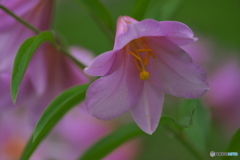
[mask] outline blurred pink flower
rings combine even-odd
[[[209,77],[209,84],[211,89],[204,97],[207,105],[212,109],[212,113],[214,117],[217,121],[220,124],[230,132],[239,128],[240,126],[240,115],[239,117],[240,111],[240,67],[239,63],[235,60],[231,60],[221,66],[213,75]]]
[[[5,114],[0,117],[0,142],[1,140],[0,147],[0,159],[3,160],[15,160],[19,159],[21,154],[28,139],[32,131],[32,126],[29,125],[29,120],[26,115],[24,111],[19,109],[9,112],[5,112]],[[34,155],[32,156],[32,160],[42,160],[45,153],[40,150],[42,149],[38,149]]]
[[[30,159],[33,160],[44,160],[48,159],[65,160],[74,160],[81,156],[85,150],[101,138],[111,132],[114,128],[113,124],[106,122],[100,121],[88,115],[86,111],[82,107],[79,113],[79,108],[75,108],[68,113],[50,134],[37,149],[33,154]],[[19,109],[13,110],[10,112],[6,112],[0,119],[0,160],[15,160],[19,159],[26,144],[33,130],[32,125],[29,125],[29,120],[27,114],[25,110]],[[104,160],[130,160],[134,159],[137,155],[140,148],[139,145],[139,141],[130,141],[124,144],[105,157]]]
[[[38,117],[52,99],[64,90],[75,85],[89,82],[88,81],[88,77],[84,74],[80,68],[50,44],[43,44],[36,52],[33,56],[26,73],[21,84],[16,106],[24,106],[29,107],[29,111],[34,113],[33,116],[36,120]],[[29,37],[34,35],[34,33],[23,25],[16,21],[4,12],[0,10],[0,19],[5,22],[0,24],[0,81],[5,83],[0,84],[1,91],[0,96],[0,108],[8,108],[13,105],[10,98],[9,87],[11,72],[14,58],[19,47],[24,40]],[[26,0],[3,0],[1,4],[12,10],[16,14],[27,21],[32,25],[41,30],[49,29],[51,20],[53,0],[41,1],[43,0],[34,0],[30,1]],[[69,49],[77,59],[83,61],[86,65],[92,57],[89,53],[90,52],[77,47],[76,47]]]
[[[71,150],[71,159],[77,159],[81,155],[92,145],[97,141],[111,132],[116,128],[116,124],[110,122],[102,121],[96,119],[88,114],[85,108],[85,105],[81,105],[81,108],[76,108],[70,111],[61,121],[57,126],[55,130],[59,137],[59,141],[66,142],[70,148],[68,149]],[[135,141],[130,141],[124,144],[105,157],[104,160],[130,160],[134,159],[137,155],[140,149],[140,140],[133,140]],[[70,154],[66,152],[65,154]]]
[[[180,47],[187,52],[190,55],[194,62],[203,66],[207,66],[210,62],[212,59],[213,53],[213,49],[214,45],[212,41],[212,40],[209,39],[203,36],[199,38],[199,40],[195,43],[193,43],[183,46]]]
[[[201,67],[193,63],[191,57],[183,50],[179,46],[185,45],[193,42],[197,39],[193,37],[193,33],[190,28],[180,22],[168,21],[159,22],[149,19],[138,22],[130,17],[124,16],[118,19],[117,29],[114,49],[104,53],[93,60],[89,67],[85,69],[86,73],[93,76],[104,76],[96,81],[88,88],[86,99],[86,105],[89,113],[97,118],[106,120],[114,118],[122,114],[129,109],[135,121],[141,129],[147,133],[152,134],[155,130],[158,124],[161,115],[164,96],[164,92],[175,96],[189,98],[197,98],[203,95],[208,89],[205,72]]]
[[[13,64],[14,58],[19,47],[23,42],[27,38],[34,35],[34,33],[23,25],[18,22],[4,11],[0,10],[0,21],[1,19],[0,28],[0,65],[0,73],[3,71],[7,71],[11,72]],[[32,25],[41,30],[45,30],[49,29],[50,25],[53,0],[42,1],[42,0],[1,0],[0,4],[6,7],[22,18],[28,22]]]

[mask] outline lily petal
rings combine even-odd
[[[93,53],[88,50],[85,49],[78,46],[73,46],[69,48],[69,52],[73,57],[86,66],[89,66],[91,62],[94,58]]]
[[[140,95],[142,89],[142,85],[143,81],[138,78],[138,72],[136,72],[136,68],[133,63],[130,62],[130,58],[125,57],[129,55],[124,55],[123,52],[118,52],[112,67],[107,75],[99,79],[92,83],[87,92],[86,97],[86,105],[89,113],[95,117],[99,119],[108,120],[116,117],[122,114],[129,109],[135,105]],[[123,58],[127,58],[124,61]]]
[[[162,31],[165,36],[174,43],[179,46],[186,45],[192,43],[198,39],[199,38],[194,37],[194,35],[191,29],[186,25],[180,22],[172,21],[163,21],[158,23],[162,26],[161,27]]]
[[[172,95],[179,97],[192,98],[197,98],[201,96],[209,89],[206,80],[206,76],[205,72],[201,67],[194,63],[191,58],[186,52],[166,38],[160,37],[153,37],[147,39],[151,47],[158,58],[150,60],[148,67],[147,65],[147,69],[152,76],[149,78],[149,82],[157,87],[161,88],[165,92]]]
[[[174,43],[179,46],[188,44],[193,42],[197,40],[194,36],[192,31],[189,27],[184,24],[180,22],[172,21],[168,21],[160,22],[153,20],[149,19],[145,19],[147,20],[133,22],[125,25],[125,31],[121,34],[117,35],[114,46],[114,49],[119,49],[123,48],[126,44],[135,39],[137,39],[143,37],[156,36],[165,37],[172,41]]]
[[[144,82],[144,87],[137,105],[132,108],[131,109],[131,114],[133,118],[140,128],[145,132],[149,134],[151,134],[155,131],[157,127],[161,116],[163,103],[164,99],[164,93],[160,90],[158,89],[146,82],[145,84]]]
[[[102,76],[106,74],[108,72],[112,65],[115,59],[115,52],[117,51],[109,51],[107,52],[106,52],[102,54],[97,57],[91,62],[90,66],[84,69],[84,72],[87,74],[94,76]]]

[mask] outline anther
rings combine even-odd
[[[139,52],[152,52],[152,50],[150,49],[139,49],[135,51]]]

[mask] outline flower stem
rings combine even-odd
[[[11,16],[16,20],[25,26],[29,29],[33,31],[33,32],[37,34],[41,33],[41,31],[30,24],[26,21],[15,14],[13,12],[2,5],[0,5],[0,9],[1,9]],[[77,65],[81,68],[82,68],[86,67],[77,60],[70,54],[64,49],[63,49],[62,45],[60,45],[61,43],[57,37],[56,35],[55,38],[55,39],[57,43],[58,44],[54,46],[60,51],[60,52],[64,54],[69,58]]]
[[[0,9],[1,9],[11,16],[19,22],[21,23],[31,30],[37,34],[39,34],[41,31],[36,28],[28,23],[28,22],[19,17],[10,10],[5,7],[2,5],[0,5]]]
[[[175,129],[172,129],[169,127],[166,128],[173,133],[181,143],[183,145],[197,158],[195,159],[202,160],[206,160],[206,158],[192,145],[183,133],[184,132],[180,132],[173,130]]]

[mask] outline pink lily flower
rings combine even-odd
[[[143,131],[149,134],[153,133],[158,125],[161,114],[164,97],[164,93],[170,94],[178,97],[191,98],[200,98],[208,89],[205,71],[199,66],[193,62],[191,58],[180,46],[194,42],[197,38],[193,38],[193,33],[191,29],[185,25],[179,22],[169,21],[158,22],[150,19],[139,21],[127,16],[123,16],[118,19],[114,49],[104,53],[94,59],[88,68],[85,69],[85,73],[94,76],[102,76],[101,78],[92,83],[87,92],[86,99],[86,105],[89,113],[98,119],[107,120],[114,118],[129,110],[134,120]]]

